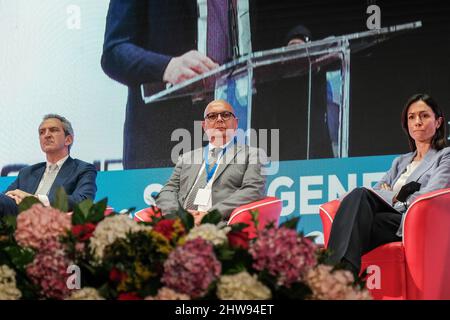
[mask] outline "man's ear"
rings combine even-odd
[[[65,138],[65,146],[70,146],[73,142],[73,137],[71,135],[67,135]]]

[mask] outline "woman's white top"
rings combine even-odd
[[[421,161],[412,161],[406,168],[406,170],[398,179],[394,185],[392,189],[396,194],[398,193],[405,183],[406,181],[409,177],[419,165],[420,165]]]

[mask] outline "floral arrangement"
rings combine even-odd
[[[226,300],[277,299],[365,299],[372,298],[359,279],[354,279],[352,273],[321,263],[326,253],[310,239],[298,233],[295,229],[297,218],[276,228],[272,224],[257,232],[256,238],[250,240],[245,230],[248,225],[241,224],[226,226],[218,212],[209,213],[199,226],[195,226],[191,215],[181,209],[176,215],[161,216],[154,208],[156,214],[151,223],[139,223],[129,218],[129,214],[105,213],[107,198],[97,203],[87,200],[76,206],[71,214],[67,213],[67,198],[63,191],[59,191],[54,207],[44,207],[34,198],[26,198],[21,205],[18,217],[6,217],[0,220],[0,299],[44,299],[99,300],[105,299],[134,300],[142,299],[153,300],[222,299]],[[257,213],[252,213],[256,224]]]

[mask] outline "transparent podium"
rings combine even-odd
[[[303,160],[313,158],[314,144],[322,144],[322,136],[314,128],[319,125],[324,127],[332,147],[332,157],[348,157],[349,125],[350,64],[351,54],[376,45],[403,33],[418,29],[422,25],[420,21],[410,23],[387,27],[379,29],[339,36],[334,36],[304,44],[257,52],[239,58],[216,69],[156,93],[152,89],[152,84],[142,84],[142,99],[151,107],[152,102],[183,97],[189,97],[194,101],[205,99],[218,98],[226,99],[234,106],[239,122],[239,128],[249,133],[252,126],[252,111],[258,109],[258,104],[272,103],[271,108],[280,108],[276,101],[270,101],[270,97],[278,97],[275,91],[280,90],[280,98],[287,91],[294,95],[290,102],[303,111],[295,115],[301,117],[298,126],[299,134],[305,142],[300,144]],[[281,83],[276,90],[267,83]],[[252,134],[247,134],[247,143],[252,144]],[[283,81],[288,81],[292,83],[285,86]],[[270,111],[263,116],[271,117]]]

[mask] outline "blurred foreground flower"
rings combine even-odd
[[[257,279],[256,275],[251,276],[248,272],[244,271],[234,275],[225,275],[220,277],[217,289],[217,295],[219,299],[226,300],[266,300],[272,297],[270,289],[263,284],[259,281]]]
[[[166,286],[180,293],[186,294],[194,298],[204,295],[207,291],[210,284],[219,277],[221,270],[221,265],[214,254],[213,247],[209,242],[201,238],[188,241],[183,245],[178,247],[170,253],[168,258],[164,264],[164,273],[162,281]]]
[[[19,214],[17,218],[17,228],[15,234],[15,238],[18,244],[24,247],[30,247],[38,250],[46,240],[52,238],[56,238],[68,232],[71,228],[71,218],[66,214],[56,209],[49,207],[45,207],[40,204],[34,204],[31,208]]]
[[[0,300],[17,300],[21,298],[21,292],[17,289],[16,284],[16,280],[15,278],[16,274],[14,270],[10,268],[6,265],[0,265]]]

